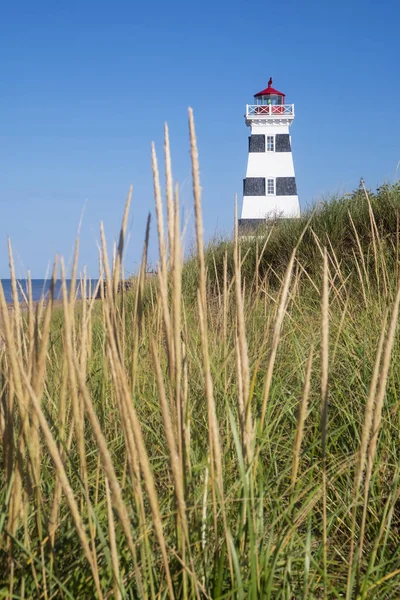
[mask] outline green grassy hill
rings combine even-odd
[[[347,274],[353,271],[357,278],[358,269],[355,260],[361,252],[370,267],[374,264],[374,237],[380,239],[380,251],[386,252],[387,267],[393,269],[395,265],[393,261],[399,246],[398,236],[400,213],[400,184],[384,184],[375,192],[366,190],[361,187],[352,193],[341,197],[333,197],[303,212],[300,219],[277,222],[266,231],[261,226],[255,239],[247,239],[241,240],[243,262],[242,267],[242,277],[249,281],[254,279],[256,273],[259,280],[279,278],[285,271],[293,251],[296,247],[296,259],[310,276],[318,276],[320,272],[321,249],[324,245],[337,257],[343,271]],[[227,252],[227,266],[229,279],[233,276],[233,241],[228,239],[210,243],[205,252],[210,284],[222,281],[224,256]],[[185,264],[183,272],[187,277],[188,293],[193,292],[190,281],[194,278],[192,272],[196,270],[196,256]],[[368,271],[368,278],[376,276],[375,269]]]

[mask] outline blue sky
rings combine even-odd
[[[296,117],[291,133],[298,188],[302,207],[335,193],[353,190],[363,176],[369,188],[394,179],[400,153],[399,5],[393,0],[382,3],[338,0],[334,3],[321,2],[267,1],[137,2],[132,1],[26,2],[2,3],[0,31],[0,277],[8,277],[7,236],[12,238],[18,276],[44,277],[55,254],[62,254],[69,265],[74,239],[83,213],[80,268],[86,263],[91,276],[96,277],[99,222],[103,221],[110,244],[117,235],[128,186],[134,185],[129,244],[125,262],[127,272],[134,272],[139,264],[147,214],[153,210],[150,146],[154,139],[161,159],[164,121],[170,125],[174,177],[180,184],[183,210],[188,220],[187,239],[189,246],[193,233],[193,220],[187,118],[187,106],[194,107],[200,154],[205,233],[207,238],[232,231],[234,194],[240,194],[246,167],[248,131],[243,120],[245,105],[273,77],[275,87],[286,93],[286,101],[295,103]],[[156,261],[155,223],[153,219],[150,259]]]

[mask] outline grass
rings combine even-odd
[[[197,248],[194,256],[183,262],[180,238],[179,197],[172,180],[168,133],[165,141],[167,222],[163,222],[163,204],[156,154],[153,148],[154,186],[160,254],[157,279],[146,277],[148,229],[145,234],[142,268],[131,289],[117,294],[130,201],[128,197],[113,265],[108,263],[105,233],[101,227],[101,278],[107,282],[107,295],[100,284],[101,300],[77,301],[74,286],[68,294],[63,263],[59,265],[64,282],[62,306],[51,301],[35,306],[30,296],[23,311],[18,303],[11,246],[9,250],[14,292],[14,311],[9,311],[0,288],[0,307],[4,347],[0,351],[0,429],[2,437],[0,487],[0,598],[272,598],[392,598],[400,596],[400,564],[399,553],[400,505],[399,433],[400,347],[397,327],[400,296],[398,270],[400,187],[384,186],[373,194],[362,188],[351,195],[317,207],[297,221],[283,224],[248,242],[226,241],[203,246],[199,168],[193,117],[189,115]],[[85,278],[75,281],[85,296]],[[71,278],[76,280],[77,251]]]

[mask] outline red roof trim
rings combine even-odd
[[[265,89],[254,95],[256,96],[253,97],[257,97],[262,95],[273,94],[285,97],[285,94],[271,87],[269,87]]]

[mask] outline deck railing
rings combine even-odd
[[[294,104],[286,104],[284,105],[246,105],[246,118],[257,118],[267,116],[279,118],[291,116],[294,117]]]

